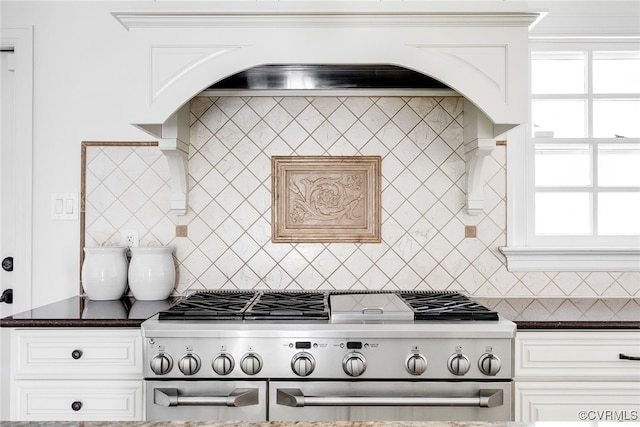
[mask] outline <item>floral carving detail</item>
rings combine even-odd
[[[381,242],[380,207],[381,191],[381,156],[272,156],[272,239],[273,243],[315,242],[368,242],[377,243]]]
[[[321,221],[334,221],[339,219],[350,220],[362,218],[361,202],[364,197],[362,190],[362,176],[349,174],[336,177],[321,177],[314,179],[306,177],[296,181],[291,178],[289,188],[293,194],[289,212],[290,220],[295,223],[303,223],[310,220]]]

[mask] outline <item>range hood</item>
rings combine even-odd
[[[450,89],[447,85],[424,74],[402,67],[391,65],[363,64],[274,64],[256,66],[223,79],[210,86],[208,90],[322,90],[345,89]]]
[[[528,101],[528,31],[541,14],[529,10],[527,2],[465,1],[393,2],[343,1],[242,2],[166,2],[142,3],[112,14],[130,36],[130,101],[127,105],[132,124],[158,138],[160,148],[168,159],[171,176],[170,212],[181,216],[187,212],[190,129],[189,100],[209,90],[248,89],[259,94],[267,92],[309,90],[320,93],[325,89],[367,90],[393,88],[404,92],[422,89],[447,91],[444,96],[464,96],[464,143],[466,167],[466,207],[469,214],[481,214],[484,202],[482,172],[484,160],[496,147],[496,138],[508,130],[527,121]]]

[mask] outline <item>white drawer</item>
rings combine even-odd
[[[552,421],[556,422],[561,421],[579,422],[590,421],[640,421],[640,385],[635,382],[579,382],[516,382],[515,393],[516,420],[520,422]]]
[[[81,378],[112,379],[116,377],[122,379],[142,379],[142,341],[140,329],[125,329],[109,330],[83,329],[54,330],[50,329],[36,330],[14,330],[12,338],[12,354],[15,379],[58,379]]]
[[[12,386],[12,419],[26,421],[55,420],[72,420],[95,421],[99,420],[120,421],[139,421],[143,419],[142,380],[134,381],[39,381],[26,380],[14,382]]]
[[[604,380],[615,379],[621,381],[638,381],[640,377],[640,361],[620,359],[620,354],[636,357],[640,356],[640,332],[632,331],[625,332],[609,331],[584,331],[572,332],[557,331],[553,332],[517,332],[515,355],[516,359],[515,374],[516,380],[538,379],[555,380],[571,379],[582,380]]]

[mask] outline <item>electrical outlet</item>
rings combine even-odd
[[[137,247],[139,242],[138,239],[139,239],[138,232],[137,230],[122,230],[120,234],[121,234],[121,243],[123,246],[132,247]]]
[[[473,226],[465,226],[465,238],[476,238],[477,236],[477,228],[474,224]]]

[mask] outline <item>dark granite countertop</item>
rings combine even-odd
[[[472,299],[496,311],[505,318],[515,322],[519,330],[560,329],[640,329],[640,298],[488,298],[475,297]],[[166,309],[179,300],[179,297],[160,301],[138,301],[129,297],[113,301],[92,301],[85,297],[74,297],[1,319],[0,327],[139,327],[142,322],[160,311]]]
[[[476,301],[498,312],[502,316],[516,323],[519,330],[560,329],[640,329],[640,298],[472,298]]]
[[[143,321],[161,311],[166,309],[180,299],[174,298],[157,301],[138,301],[133,298],[124,296],[121,300],[105,301],[95,301],[79,296],[66,299],[37,308],[0,319],[0,327],[139,327]]]

